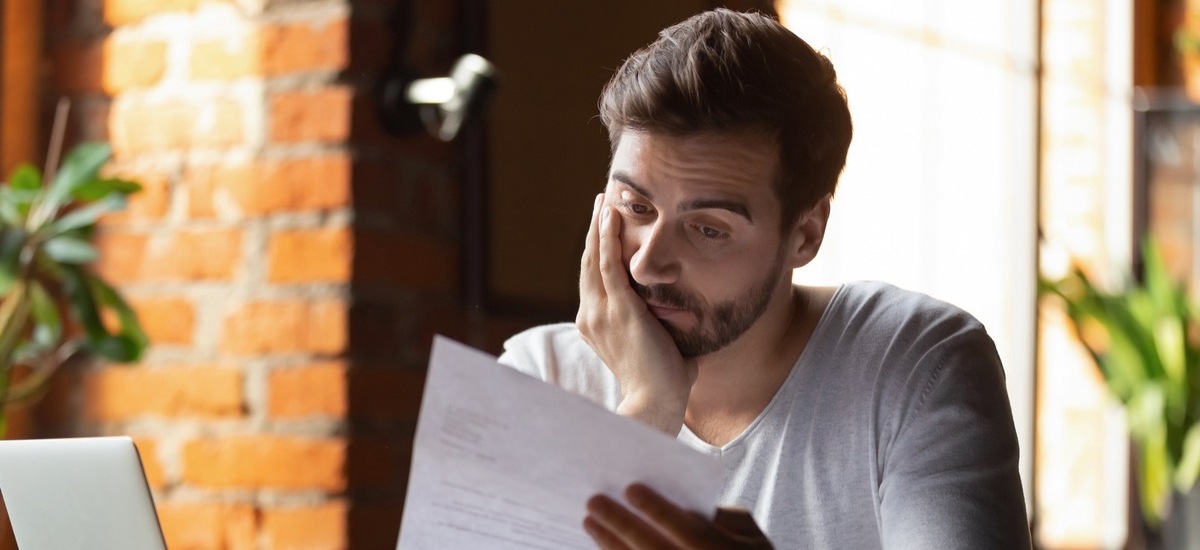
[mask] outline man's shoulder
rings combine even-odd
[[[514,335],[505,342],[501,362],[546,380],[557,378],[555,371],[559,370],[560,365],[580,366],[599,362],[594,353],[586,343],[573,323],[557,323],[532,327]]]
[[[962,308],[924,293],[877,281],[858,281],[841,285],[826,315],[836,317],[840,325],[860,330],[879,330],[887,332],[932,331],[946,334],[962,332],[986,332],[981,322]]]
[[[592,400],[612,410],[620,401],[619,385],[613,375],[603,364],[572,323],[560,323],[534,327],[517,334],[506,341],[499,362]]]
[[[999,364],[994,342],[981,322],[962,308],[922,293],[879,282],[857,282],[846,284],[839,288],[813,338],[814,350],[820,357],[859,364],[864,368],[874,368],[903,379],[918,371],[938,368],[942,364],[951,363],[960,364],[957,368],[970,370],[981,364],[992,366]]]
[[[583,340],[575,324],[563,322],[536,326],[529,328],[510,337],[504,344],[505,353],[515,353],[519,352],[532,353],[549,353],[555,355],[564,353],[577,352],[579,347],[590,349]]]

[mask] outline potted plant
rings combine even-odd
[[[1143,248],[1144,274],[1140,282],[1128,282],[1123,289],[1111,292],[1102,289],[1077,266],[1062,280],[1041,282],[1040,293],[1059,296],[1081,342],[1096,362],[1111,393],[1123,404],[1135,450],[1135,472],[1143,518],[1152,533],[1160,533],[1169,547],[1194,548],[1200,541],[1181,531],[1189,529],[1182,509],[1199,494],[1195,489],[1200,472],[1200,307],[1191,299],[1184,284],[1171,280],[1158,247],[1149,241]],[[1162,525],[1169,513],[1172,525]]]
[[[127,196],[141,187],[127,180],[99,177],[99,171],[112,154],[108,144],[88,142],[73,149],[56,171],[57,146],[52,148],[44,175],[31,165],[18,166],[5,182],[0,183],[0,437],[6,432],[4,405],[37,396],[60,365],[80,353],[89,353],[108,360],[124,362],[137,361],[148,343],[134,313],[117,291],[98,276],[90,266],[99,253],[89,242],[98,219],[104,214],[124,208]],[[24,365],[23,377],[14,378],[14,367]]]

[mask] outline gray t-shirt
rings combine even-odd
[[[1018,445],[1004,382],[1004,373],[993,342],[979,322],[961,310],[929,297],[881,283],[858,282],[839,287],[789,376],[763,411],[739,436],[720,448],[705,443],[684,426],[677,440],[699,451],[717,456],[727,469],[721,503],[748,508],[778,549],[991,549],[1030,548],[1030,539],[1018,467]],[[620,400],[619,383],[581,338],[572,323],[535,327],[508,340],[501,362],[586,397],[614,411]]]

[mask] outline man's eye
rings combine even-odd
[[[645,214],[649,213],[650,209],[647,205],[635,203],[628,203],[628,208],[632,213],[637,214]]]
[[[726,235],[721,231],[712,227],[704,226],[697,226],[700,233],[706,238],[716,240],[724,237]]]

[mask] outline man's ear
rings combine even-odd
[[[818,252],[822,243],[830,214],[830,203],[831,197],[827,194],[820,199],[814,206],[800,215],[789,233],[790,242],[789,247],[790,251],[788,265],[793,269],[805,266],[813,260]]]

